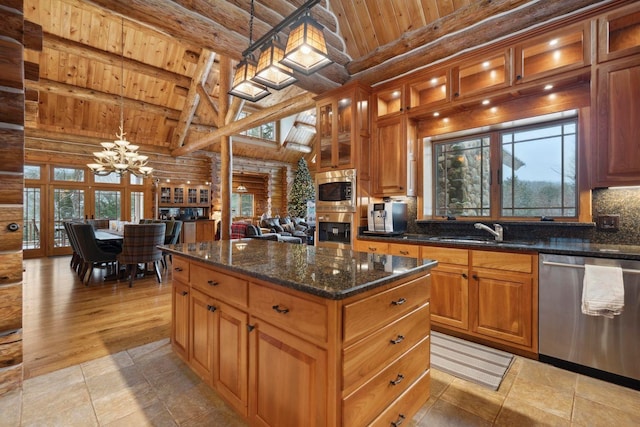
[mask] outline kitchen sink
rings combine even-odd
[[[484,238],[485,237],[465,236],[458,237],[454,236],[435,236],[427,238],[427,240],[435,242],[447,243],[470,244],[497,245],[530,245],[534,242],[518,241],[503,241],[499,242],[492,239]]]

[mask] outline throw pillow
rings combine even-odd
[[[294,225],[291,223],[284,223],[286,224],[281,224],[282,227],[285,232],[293,233],[294,229]]]
[[[284,231],[283,227],[277,224],[274,224],[273,227],[274,230],[275,228],[275,232],[280,233]]]

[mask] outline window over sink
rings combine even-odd
[[[469,132],[445,135],[425,141],[424,152],[424,216],[504,219],[539,219],[543,217],[551,217],[567,220],[577,220],[578,215],[579,193],[576,167],[578,155],[578,118],[574,112],[557,114],[535,119],[517,121]]]

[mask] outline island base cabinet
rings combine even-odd
[[[172,286],[172,317],[171,340],[173,349],[183,360],[188,361],[189,355],[189,325],[190,287],[174,279]]]
[[[369,425],[369,427],[380,427],[399,426],[403,424],[413,425],[409,423],[413,417],[420,409],[424,404],[424,399],[416,398],[416,396],[430,396],[430,369],[422,374],[420,378],[405,391],[403,392],[401,396],[373,421]]]
[[[260,320],[252,318],[251,323],[252,330],[249,335],[250,345],[249,383],[251,392],[249,398],[249,421],[252,426],[328,426],[327,413],[327,362],[326,351]]]

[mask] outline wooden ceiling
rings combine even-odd
[[[312,120],[313,96],[339,86],[352,79],[358,79],[371,86],[537,24],[600,2],[596,0],[551,1],[533,0],[324,0],[312,8],[312,14],[323,26],[333,64],[310,76],[297,75],[299,82],[294,86],[278,91],[258,103],[243,103],[233,97],[230,110],[235,113],[243,109],[253,115],[237,122],[234,117],[217,117],[221,60],[230,58],[235,64],[249,44],[250,0],[24,0],[25,19],[42,27],[43,41],[42,51],[26,49],[25,60],[39,66],[39,81],[27,81],[27,92],[37,93],[38,109],[27,111],[27,137],[65,140],[80,137],[96,142],[113,139],[120,120],[121,104],[127,138],[145,149],[151,148],[177,156],[197,150],[219,150],[220,135],[235,135],[260,123],[289,117],[281,143],[267,143],[246,138],[234,138],[234,155],[293,163],[313,144],[314,134],[303,129]],[[306,1],[302,0],[255,0],[253,41],[266,33]]]

